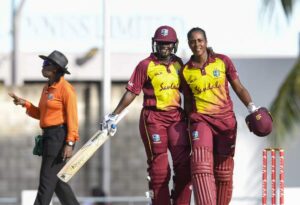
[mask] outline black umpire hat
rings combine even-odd
[[[59,66],[64,72],[65,73],[70,74],[70,73],[67,69],[68,60],[65,56],[65,55],[60,52],[56,50],[55,49],[52,53],[47,56],[41,55],[38,56],[41,58],[41,59],[49,61],[49,62],[54,64],[55,65]]]

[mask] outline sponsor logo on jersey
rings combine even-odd
[[[173,89],[178,90],[179,88],[179,84],[178,83],[176,84],[173,83],[169,84],[165,83],[161,83],[160,88],[159,92],[160,91]]]
[[[197,78],[193,76],[189,76],[189,78],[187,80],[188,83],[191,84],[197,80]]]
[[[213,76],[217,78],[220,77],[220,70],[216,69],[214,69],[213,74]]]
[[[221,86],[217,80],[214,84],[211,84],[209,83],[202,88],[203,87],[195,86],[194,90],[196,94],[202,94],[200,93],[205,92],[216,88],[220,88]]]
[[[167,36],[168,34],[168,29],[162,29],[161,32],[162,37],[163,36]]]
[[[192,134],[192,140],[198,140],[199,139],[199,135],[198,131],[193,131]]]
[[[49,93],[47,98],[49,99],[47,100],[52,100],[54,97],[52,93]]]
[[[153,74],[155,75],[154,76],[162,75],[164,73],[162,72],[157,72]]]
[[[159,134],[153,134],[152,137],[152,141],[155,143],[161,143],[161,139]]]

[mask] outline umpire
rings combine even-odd
[[[53,51],[50,55],[46,56],[40,55],[39,57],[43,59],[42,74],[48,80],[42,91],[38,108],[28,101],[18,97],[13,93],[8,94],[13,98],[16,105],[20,105],[26,108],[26,113],[33,118],[40,120],[40,126],[43,131],[43,150],[38,191],[34,204],[35,205],[49,205],[54,192],[55,192],[62,205],[80,205],[70,187],[67,183],[60,181],[56,175],[65,164],[66,159],[71,157],[75,143],[75,142],[79,140],[78,129],[77,100],[76,93],[73,87],[64,77],[65,74],[70,74],[66,67],[68,61],[64,54],[58,51]]]

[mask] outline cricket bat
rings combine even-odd
[[[110,135],[109,136],[107,127],[102,130],[99,130],[84,144],[70,159],[59,172],[57,175],[59,179],[65,182],[68,182],[79,170],[91,157],[97,150],[100,147],[109,139]],[[116,120],[116,125],[128,112],[128,110],[125,110],[119,114]]]

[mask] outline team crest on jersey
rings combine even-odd
[[[197,130],[195,131],[193,131],[192,134],[192,140],[195,141],[193,140],[198,140],[199,138],[199,134]]]
[[[49,93],[47,98],[49,99],[47,100],[52,100],[54,97],[52,93]]]
[[[159,134],[154,134],[153,133],[152,138],[153,143],[161,143],[161,139]]]
[[[220,77],[220,70],[216,69],[213,71],[213,76],[217,78]]]
[[[163,36],[167,36],[169,31],[167,30],[169,29],[162,29],[161,32],[162,37]]]

